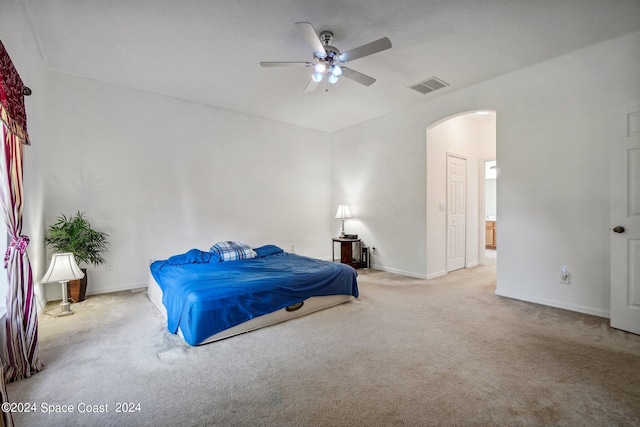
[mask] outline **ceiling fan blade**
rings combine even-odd
[[[372,85],[376,80],[376,79],[351,69],[342,66],[342,73],[343,71],[342,77],[346,77],[363,85],[368,86]]]
[[[310,62],[260,62],[260,66],[265,67],[279,67],[298,66],[309,66],[314,65]]]
[[[350,50],[341,54],[339,57],[340,61],[345,62],[350,61],[383,51],[392,47],[391,41],[386,37],[380,39]]]
[[[297,22],[295,24],[298,29],[301,33],[308,45],[312,47],[317,56],[324,58],[326,55],[326,51],[315,30],[311,24],[307,22]]]
[[[319,82],[317,82],[312,79],[311,78],[304,90],[304,94],[305,93],[313,92],[316,89],[319,84]]]

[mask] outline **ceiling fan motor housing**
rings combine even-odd
[[[328,46],[331,42],[333,39],[333,33],[330,31],[324,31],[320,33],[319,37],[322,43],[326,46]]]

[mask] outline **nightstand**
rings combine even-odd
[[[355,268],[360,268],[362,265],[362,244],[360,239],[350,239],[339,237],[334,237],[332,240],[332,260],[335,261],[335,249],[336,243],[340,243],[340,262],[346,264],[350,265]]]

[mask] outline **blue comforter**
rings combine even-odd
[[[359,297],[355,269],[347,265],[315,259],[284,252],[276,246],[269,245],[255,249],[259,257],[246,260],[219,262],[217,258],[193,250],[165,261],[156,261],[150,267],[153,276],[163,291],[163,303],[167,309],[169,331],[175,333],[181,329],[185,339],[190,345],[197,345],[212,335],[256,317],[284,308],[313,296],[320,296],[344,294]]]

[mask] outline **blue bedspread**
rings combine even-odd
[[[313,296],[320,296],[344,294],[358,297],[357,272],[348,265],[314,259],[285,252],[273,245],[255,249],[259,256],[255,259],[221,262],[216,258],[206,259],[190,251],[189,256],[173,258],[165,261],[156,261],[150,267],[153,276],[163,291],[163,303],[167,309],[169,332],[176,333],[180,327],[186,341],[192,345],[197,345],[214,334],[254,318],[294,304]],[[182,263],[176,261],[188,260]]]

